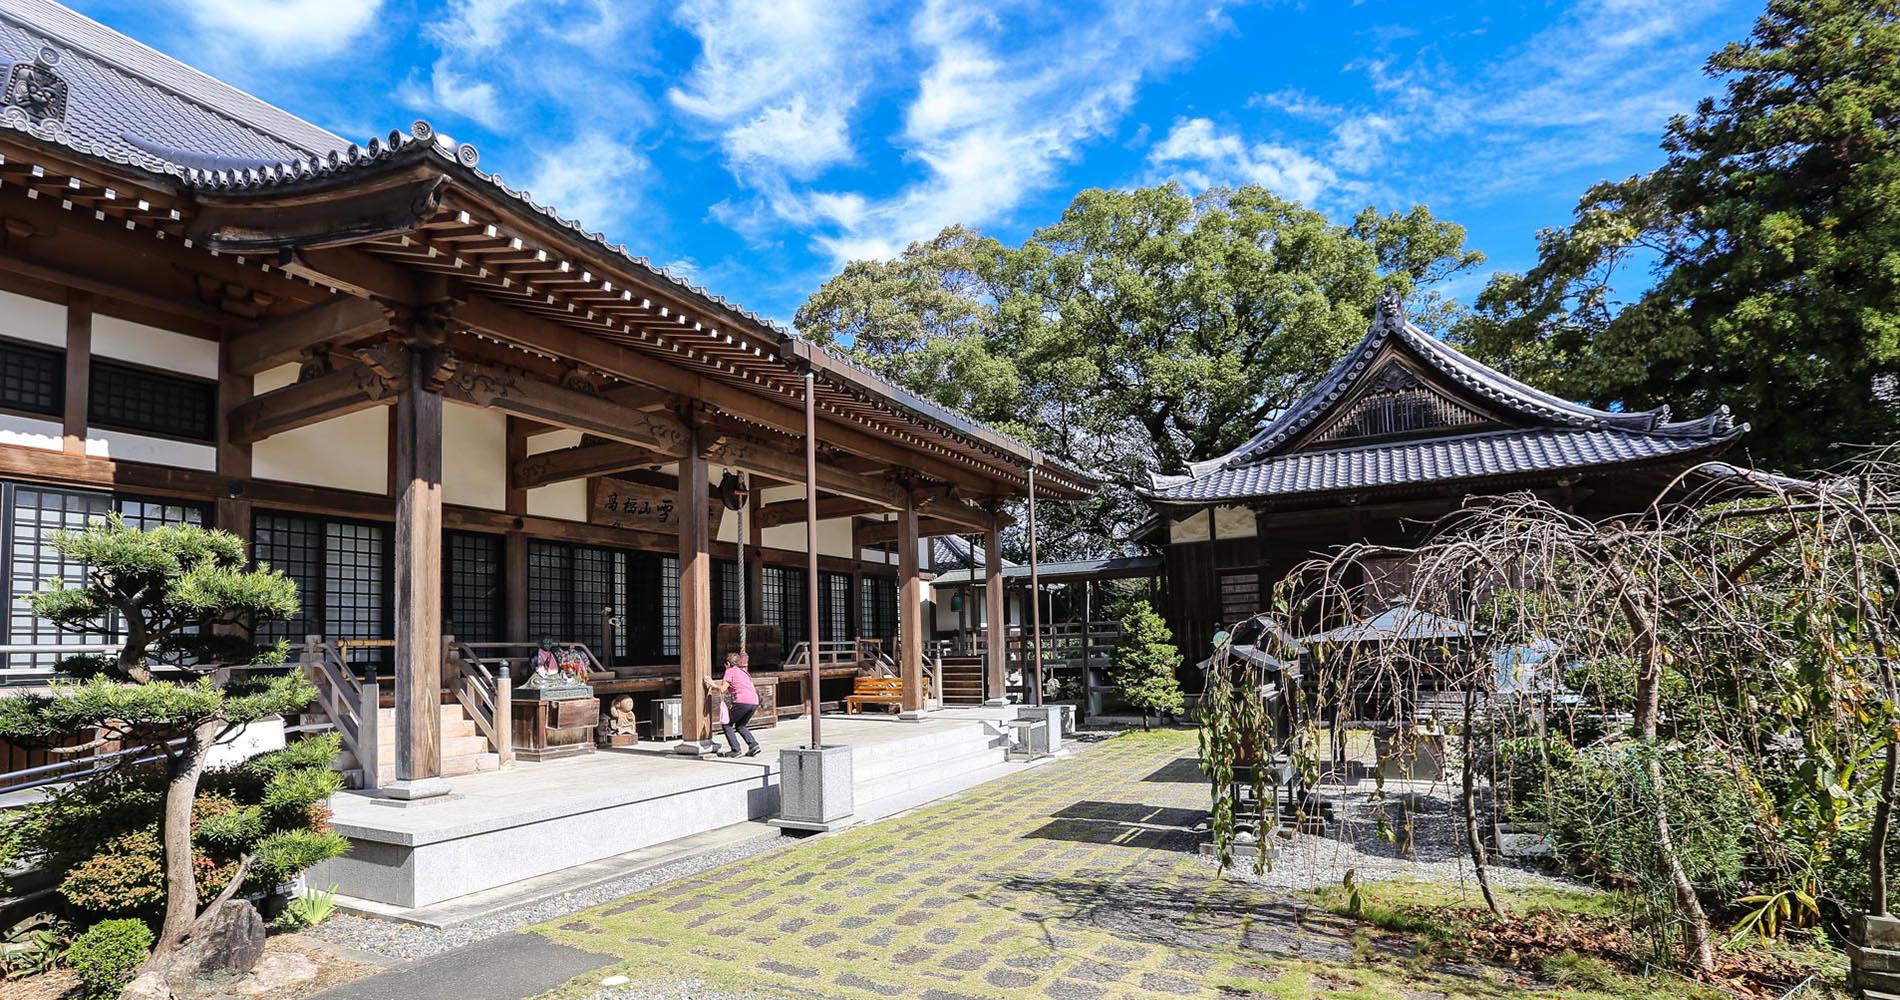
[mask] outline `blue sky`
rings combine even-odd
[[[421,119],[482,151],[482,167],[642,254],[768,316],[788,321],[804,297],[851,258],[889,255],[951,223],[965,223],[1013,243],[1056,216],[1079,189],[1179,181],[1190,187],[1256,181],[1343,220],[1367,204],[1404,209],[1418,202],[1467,227],[1492,268],[1520,269],[1533,260],[1536,230],[1565,222],[1586,185],[1655,166],[1663,123],[1715,88],[1700,70],[1709,51],[1745,35],[1760,5],[1742,0],[1588,0],[1540,3],[1424,3],[1413,0],[1234,4],[1172,1],[1091,3],[813,0],[697,1],[671,6],[585,0],[67,0],[102,21],[357,142]],[[1484,283],[1478,274],[1448,291],[1468,300]]]

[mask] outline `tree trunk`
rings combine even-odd
[[[1463,730],[1463,752],[1462,801],[1467,845],[1482,894],[1487,906],[1493,915],[1503,917],[1503,912],[1494,895],[1489,877],[1486,853],[1482,840],[1475,802],[1475,763],[1472,753],[1476,692],[1467,686],[1464,697]]]
[[[1713,970],[1714,959],[1708,920],[1675,847],[1661,764],[1654,752],[1659,729],[1662,652],[1661,641],[1650,614],[1637,598],[1635,581],[1619,570],[1616,575],[1623,591],[1619,602],[1638,644],[1639,652],[1633,727],[1634,738],[1650,745],[1646,769],[1655,792],[1655,829],[1658,842],[1658,852],[1670,880],[1683,924],[1684,953],[1702,970]]]
[[[192,930],[198,916],[198,895],[192,853],[192,819],[195,796],[209,750],[223,727],[221,720],[203,722],[193,730],[183,751],[172,761],[162,820],[161,835],[164,851],[166,909],[163,924],[146,968],[157,968],[181,946]]]

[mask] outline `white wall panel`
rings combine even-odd
[[[132,433],[93,428],[89,430],[86,443],[86,455],[124,461],[132,461],[216,472],[216,446],[146,436]]]
[[[9,292],[0,292],[0,336],[41,344],[63,349],[66,343],[66,309],[63,305]]]
[[[94,356],[135,363],[160,370],[210,379],[218,378],[219,346],[217,342],[174,332],[95,313],[93,317],[91,349]]]
[[[47,449],[58,451],[63,449],[63,424],[59,422],[9,414],[0,414],[0,444]]]
[[[507,415],[497,410],[446,403],[444,414],[444,445],[443,498],[445,503],[495,510],[505,510],[507,483],[506,452]]]
[[[276,435],[253,445],[253,475],[257,478],[383,494],[388,490],[389,420],[394,416],[389,407],[375,407]],[[255,378],[255,392],[261,394],[295,382],[298,366],[291,363],[260,374]]]

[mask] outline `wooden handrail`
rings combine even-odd
[[[513,759],[511,720],[512,681],[506,667],[507,657],[498,657],[499,670],[491,670],[477,651],[477,647],[500,648],[519,644],[497,643],[461,643],[451,635],[444,635],[444,673],[455,696],[497,756],[501,767],[511,767]],[[586,653],[592,661],[591,650]]]
[[[344,747],[356,760],[361,773],[362,786],[366,791],[376,789],[380,783],[379,764],[380,687],[376,679],[360,680],[350,670],[338,645],[324,642],[318,635],[306,635],[299,662],[305,675],[320,693],[316,704],[330,720]]]

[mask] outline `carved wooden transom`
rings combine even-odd
[[[1314,443],[1330,443],[1473,427],[1491,422],[1487,416],[1462,404],[1432,387],[1410,366],[1394,361],[1388,361],[1367,378],[1367,388],[1316,431],[1311,439]]]

